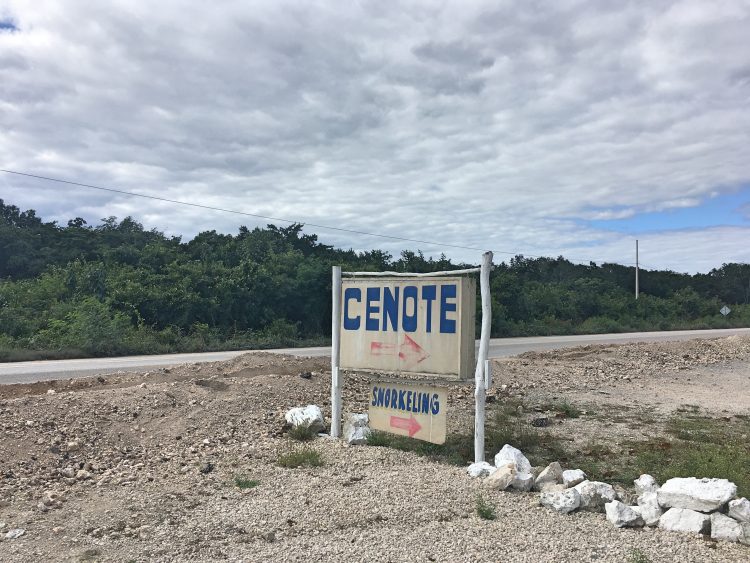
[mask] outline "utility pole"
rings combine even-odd
[[[639,254],[638,239],[636,239],[636,257],[635,280],[635,299],[637,300],[639,296]]]

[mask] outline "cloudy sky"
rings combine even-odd
[[[512,254],[565,256],[575,260],[633,262],[636,237],[645,267],[704,272],[727,261],[750,261],[750,1],[579,1],[407,2],[154,1],[0,0],[0,168],[311,223],[496,251],[500,261]],[[103,217],[132,215],[146,226],[189,237],[207,228],[234,234],[241,223],[251,227],[269,222],[0,173],[0,198],[60,222],[79,215],[94,223]],[[478,263],[480,252],[435,244],[401,242],[310,227],[326,243],[358,249],[383,248],[396,254],[404,247]]]

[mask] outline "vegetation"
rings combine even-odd
[[[494,506],[487,502],[481,494],[476,497],[476,511],[479,517],[485,520],[496,520],[496,514]]]
[[[260,483],[260,481],[252,479],[242,475],[235,475],[234,482],[237,487],[241,489],[249,489],[257,487]]]
[[[108,217],[95,227],[76,217],[63,226],[40,219],[33,210],[24,211],[0,200],[0,361],[51,358],[239,349],[322,344],[330,337],[330,274],[332,264],[355,270],[387,270],[425,272],[468,267],[445,259],[427,259],[419,252],[404,251],[397,259],[382,251],[355,252],[320,244],[315,234],[303,234],[303,225],[248,229],[242,226],[236,236],[207,231],[186,242],[154,230],[146,230],[135,219]],[[689,275],[666,271],[641,271],[641,297],[633,300],[634,268],[612,264],[575,265],[561,257],[531,259],[518,256],[496,266],[492,274],[493,336],[514,336],[750,326],[750,264],[727,264],[706,274]],[[726,318],[718,312],[725,303],[733,310]]]
[[[297,468],[305,466],[310,467],[317,467],[323,465],[323,460],[321,455],[318,451],[308,447],[304,447],[300,448],[294,449],[279,455],[277,462],[279,466],[289,468]]]
[[[630,560],[629,558],[630,563],[651,563],[651,559],[641,550],[637,548],[630,549]]]
[[[317,435],[317,433],[313,431],[309,425],[304,424],[300,424],[289,429],[288,433],[288,437],[294,440],[304,442],[313,440]]]

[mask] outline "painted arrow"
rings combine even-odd
[[[407,430],[409,437],[413,437],[422,428],[418,421],[412,416],[408,418],[401,417],[390,415],[390,427],[402,430]]]
[[[408,335],[404,335],[404,339],[401,345],[383,343],[375,341],[371,343],[371,355],[397,355],[404,362],[407,367],[411,367],[419,363],[429,357],[428,353]]]

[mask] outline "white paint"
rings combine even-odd
[[[475,456],[475,462],[484,461],[485,435],[485,416],[486,382],[492,377],[484,373],[484,369],[487,367],[491,326],[490,272],[492,267],[493,252],[485,252],[483,256],[480,277],[481,298],[482,306],[482,321],[480,342],[475,373],[475,438],[474,442]]]
[[[412,273],[392,272],[388,271],[384,272],[344,272],[343,275],[349,277],[401,277],[426,278],[444,276],[455,276],[480,272],[481,268],[469,268],[471,269],[456,270],[439,272],[419,273]]]
[[[334,266],[332,273],[332,333],[331,366],[332,377],[331,400],[332,417],[331,424],[331,436],[338,439],[341,435],[341,419],[342,397],[339,366],[340,364],[340,346],[341,338],[340,334],[341,320],[341,266]]]

